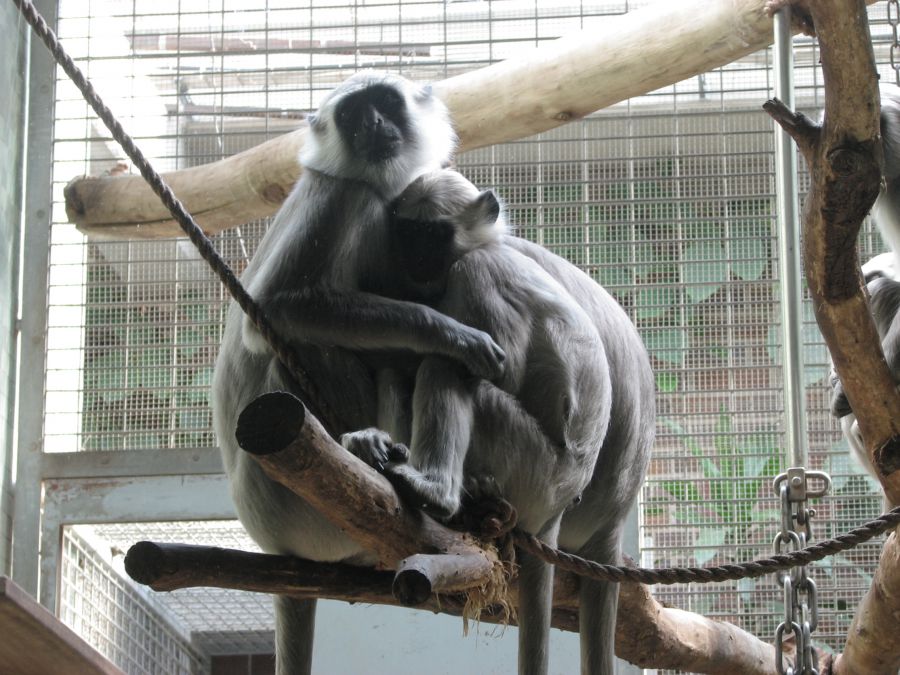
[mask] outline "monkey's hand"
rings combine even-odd
[[[503,374],[506,355],[502,348],[485,332],[465,326],[463,331],[459,332],[456,339],[457,345],[456,353],[452,355],[456,358],[474,375],[489,380],[495,380]]]
[[[409,455],[408,449],[404,444],[394,443],[389,434],[374,427],[341,435],[340,442],[343,447],[357,457],[382,473],[387,462],[407,462]]]
[[[401,497],[412,506],[420,509],[437,520],[445,521],[449,519],[458,511],[460,503],[460,495],[453,490],[449,480],[446,481],[432,478],[422,473],[408,463],[392,464],[386,467],[385,474]]]

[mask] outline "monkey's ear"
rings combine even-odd
[[[499,199],[493,190],[489,189],[481,192],[474,205],[482,222],[495,222],[499,217],[501,209]]]
[[[310,128],[316,128],[320,123],[320,119],[317,113],[308,113],[305,118]]]
[[[428,83],[419,87],[416,91],[414,97],[417,102],[422,103],[432,98],[433,94],[433,89],[432,84]]]

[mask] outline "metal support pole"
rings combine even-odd
[[[39,561],[42,488],[41,473],[43,438],[45,351],[47,327],[47,288],[52,197],[52,165],[53,107],[56,66],[52,56],[38,40],[30,40],[27,106],[28,151],[25,172],[25,189],[21,307],[19,383],[17,393],[18,427],[16,479],[13,508],[13,579],[30,594],[37,596]],[[52,26],[56,26],[56,0],[41,0],[34,4]]]
[[[797,194],[797,157],[792,139],[779,126],[775,124],[775,153],[776,205],[778,229],[780,294],[783,347],[782,351],[785,434],[787,447],[787,459],[789,466],[806,466],[808,455],[807,426],[803,372],[802,333],[803,321],[801,279],[799,212]],[[774,64],[775,96],[794,109],[792,36],[790,6],[785,6],[776,13],[774,19]]]

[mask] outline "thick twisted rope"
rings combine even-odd
[[[333,432],[341,427],[337,416],[321,397],[318,389],[303,369],[290,345],[280,338],[263,312],[165,181],[152,166],[96,92],[91,84],[58,42],[57,37],[29,0],[12,0],[30,25],[111,133],[209,265],[221,280],[232,297],[250,319],[304,392],[304,402],[311,410]],[[900,522],[900,506],[891,511],[844,534],[800,550],[746,563],[704,568],[681,567],[654,569],[607,565],[588,560],[550,547],[531,535],[517,529],[512,532],[514,544],[551,564],[579,575],[597,580],[651,584],[704,583],[759,577],[773,572],[807,564],[852,548],[896,527]]]
[[[645,584],[708,583],[747,578],[756,578],[774,572],[808,564],[850,549],[900,525],[900,506],[875,519],[836,537],[811,545],[799,550],[745,563],[708,567],[680,567],[653,569],[606,565],[592,561],[549,547],[532,535],[517,529],[513,531],[513,540],[517,546],[549,563],[583,577],[604,581],[627,582],[637,582]]]
[[[193,218],[105,104],[84,75],[60,44],[57,37],[29,0],[12,0],[16,6],[105,125],[152,189],[159,197],[202,256],[221,280],[232,297],[254,324],[282,363],[299,385],[305,403],[333,434],[342,427],[334,411],[325,401],[300,364],[292,347],[277,334],[265,314],[249,294]]]

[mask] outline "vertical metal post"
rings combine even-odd
[[[806,466],[808,453],[806,409],[803,374],[802,329],[803,321],[801,279],[799,212],[797,194],[797,157],[792,139],[779,126],[775,124],[775,153],[776,203],[778,230],[781,314],[783,345],[782,353],[785,432],[788,466]],[[774,70],[775,96],[794,109],[792,40],[790,6],[786,5],[774,15]]]
[[[47,293],[52,195],[52,149],[54,96],[56,71],[52,56],[40,41],[30,39],[27,93],[27,159],[25,167],[25,192],[21,300],[20,360],[17,399],[18,422],[16,479],[13,510],[13,579],[28,592],[37,595],[40,545],[40,520],[41,514],[45,351],[47,327]],[[34,4],[52,27],[56,25],[56,1],[42,0]]]

